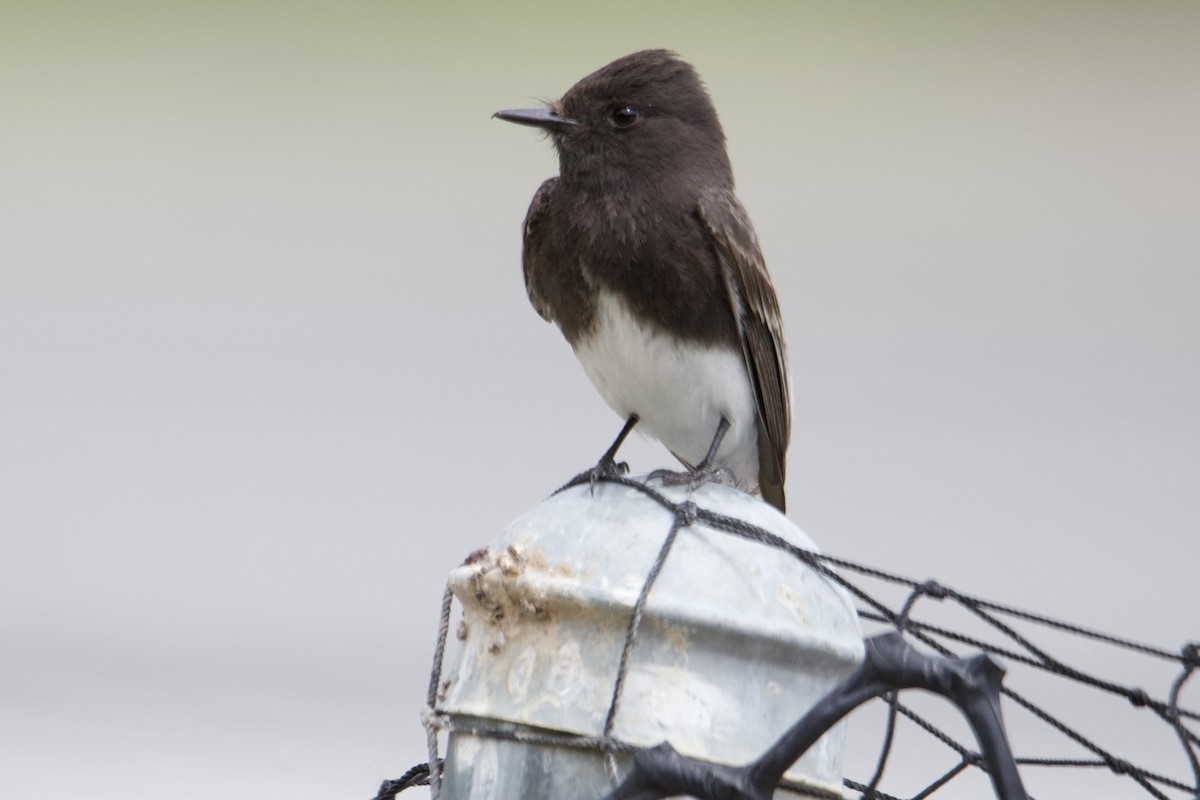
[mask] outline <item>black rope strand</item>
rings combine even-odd
[[[847,778],[843,780],[844,785],[860,793],[860,797],[867,790],[867,786]],[[875,796],[875,800],[905,800],[902,798],[881,792],[877,792]]]
[[[887,693],[883,699],[889,705],[883,744],[874,773],[863,796],[863,800],[875,800],[879,783],[882,777],[893,746],[898,705],[898,692],[893,691]],[[899,615],[896,626],[899,632],[903,633],[908,623],[911,611],[918,599],[926,592],[924,584],[912,589]]]
[[[640,590],[631,615],[618,665],[617,675],[602,735],[606,741],[612,738],[631,653],[636,642],[649,593],[657,579],[681,528],[690,525],[695,518],[695,505],[689,502],[675,507],[674,518],[670,529]],[[615,786],[618,778],[614,753],[606,747],[605,752],[606,767]]]
[[[1188,790],[1190,788],[1185,784],[1138,767],[1125,760],[1116,757],[1019,694],[1003,686],[1000,692],[1081,746],[1098,756],[1114,774],[1126,774],[1136,781],[1153,796],[1166,800],[1170,800],[1148,782],[1152,780],[1173,788]]]
[[[962,760],[974,766],[982,766],[982,760],[980,754],[962,744],[904,704],[898,704],[897,708],[900,713],[933,737],[957,753]]]
[[[911,798],[911,800],[923,800],[950,782],[951,780],[971,766],[969,762],[964,760],[948,771]]]
[[[1200,742],[1198,738],[1185,727],[1180,719],[1181,713],[1178,703],[1182,689],[1200,665],[1200,645],[1192,642],[1183,647],[1181,653],[1185,663],[1184,668],[1173,682],[1169,694],[1169,705],[1168,712],[1164,717],[1173,727],[1182,744],[1192,769],[1196,796],[1200,799],[1200,760],[1193,745]]]
[[[1087,675],[1076,670],[1065,672],[1053,668],[1044,661],[1016,651],[1000,647],[992,643],[925,622],[908,620],[909,629],[927,634],[931,634],[999,656],[1009,661],[1017,662],[1050,673],[1072,678],[1080,682],[1109,693],[1124,697],[1134,705],[1149,707],[1170,723],[1171,708],[1169,702],[1152,698],[1143,689],[1126,687]],[[861,618],[882,623],[893,623],[892,619],[873,611],[859,608],[858,613]],[[1177,712],[1179,716],[1200,721],[1200,712],[1180,708]],[[1194,743],[1200,744],[1200,740],[1185,730]]]
[[[440,794],[442,761],[438,753],[439,747],[436,728],[432,723],[432,718],[438,697],[438,690],[440,684],[453,600],[453,594],[449,584],[446,585],[440,610],[439,624],[427,696],[426,715],[426,731],[429,760],[428,764],[429,770],[428,778],[432,800],[439,800]]]

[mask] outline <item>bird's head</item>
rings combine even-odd
[[[541,109],[516,109],[497,112],[495,116],[508,121],[534,126],[549,133],[559,154],[563,182],[602,186],[627,185],[644,181],[661,182],[726,180],[732,186],[732,175],[725,149],[724,134],[711,101],[695,69],[668,50],[644,50],[622,57],[580,80],[557,101]]]

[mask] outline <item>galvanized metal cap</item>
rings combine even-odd
[[[680,530],[647,601],[643,623],[629,660],[614,737],[641,747],[667,741],[684,754],[735,766],[757,757],[825,693],[843,681],[862,659],[863,645],[855,609],[844,590],[800,560],[773,547],[718,531],[698,520]],[[632,608],[675,518],[672,511],[634,487],[602,482],[592,492],[586,484],[557,494],[513,522],[485,554],[451,573],[451,587],[463,607],[460,661],[437,711],[485,722],[593,736],[602,735]],[[719,483],[695,489],[649,484],[675,503],[690,499],[699,507],[755,525],[801,548],[816,551],[814,543],[771,505]],[[831,730],[795,764],[786,777],[825,791],[841,792],[841,725]],[[448,790],[469,780],[483,742],[452,737],[446,767]],[[504,783],[505,758],[514,758],[510,743],[488,757],[490,780]]]

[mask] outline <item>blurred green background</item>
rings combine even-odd
[[[630,3],[0,3],[0,749],[0,785],[9,797],[363,797],[426,756],[418,717],[445,574],[602,451],[620,424],[591,388],[561,337],[527,306],[519,270],[521,217],[536,185],[557,170],[550,144],[531,132],[490,119],[491,112],[558,96],[584,74],[636,48],[673,47],[704,75],[725,126],[742,201],[754,218],[785,313],[796,402],[788,487],[790,516],[829,552],[1170,647],[1197,636],[1196,521],[1200,516],[1200,79],[1200,5],[1192,2]],[[1179,774],[1174,752],[1079,701],[1066,706],[1098,738],[1130,734],[1125,753]],[[851,730],[851,767],[868,778],[879,732]],[[625,453],[637,472],[671,464],[657,444],[635,441]],[[1081,793],[1073,778],[1031,785],[1034,794]],[[1127,779],[1087,787],[1092,797],[1133,795]],[[1137,663],[1120,680],[1166,689]]]

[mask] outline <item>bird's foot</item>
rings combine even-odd
[[[647,480],[656,479],[668,486],[687,486],[690,491],[694,491],[707,484],[714,483],[736,488],[737,484],[735,477],[729,469],[722,467],[706,467],[691,471],[680,471],[663,469],[655,470],[648,474]]]
[[[685,471],[677,471],[662,469],[651,472],[647,479],[659,479],[666,485],[687,485],[692,492],[708,483],[719,483],[736,488],[736,480],[732,472],[726,468],[713,466],[720,445],[731,424],[723,415],[719,421],[715,435],[705,456],[695,467]]]
[[[637,414],[632,414],[626,421],[620,433],[608,450],[603,454],[597,464],[591,468],[580,473],[565,484],[559,491],[585,482],[589,485],[591,493],[594,495],[596,484],[603,480],[614,480],[625,476],[629,471],[628,462],[616,462],[615,457],[622,443],[638,422]]]
[[[566,485],[571,486],[587,483],[592,494],[594,494],[596,486],[600,481],[618,479],[629,473],[629,466],[627,462],[617,462],[611,457],[605,454],[595,466],[583,471],[571,479]]]

